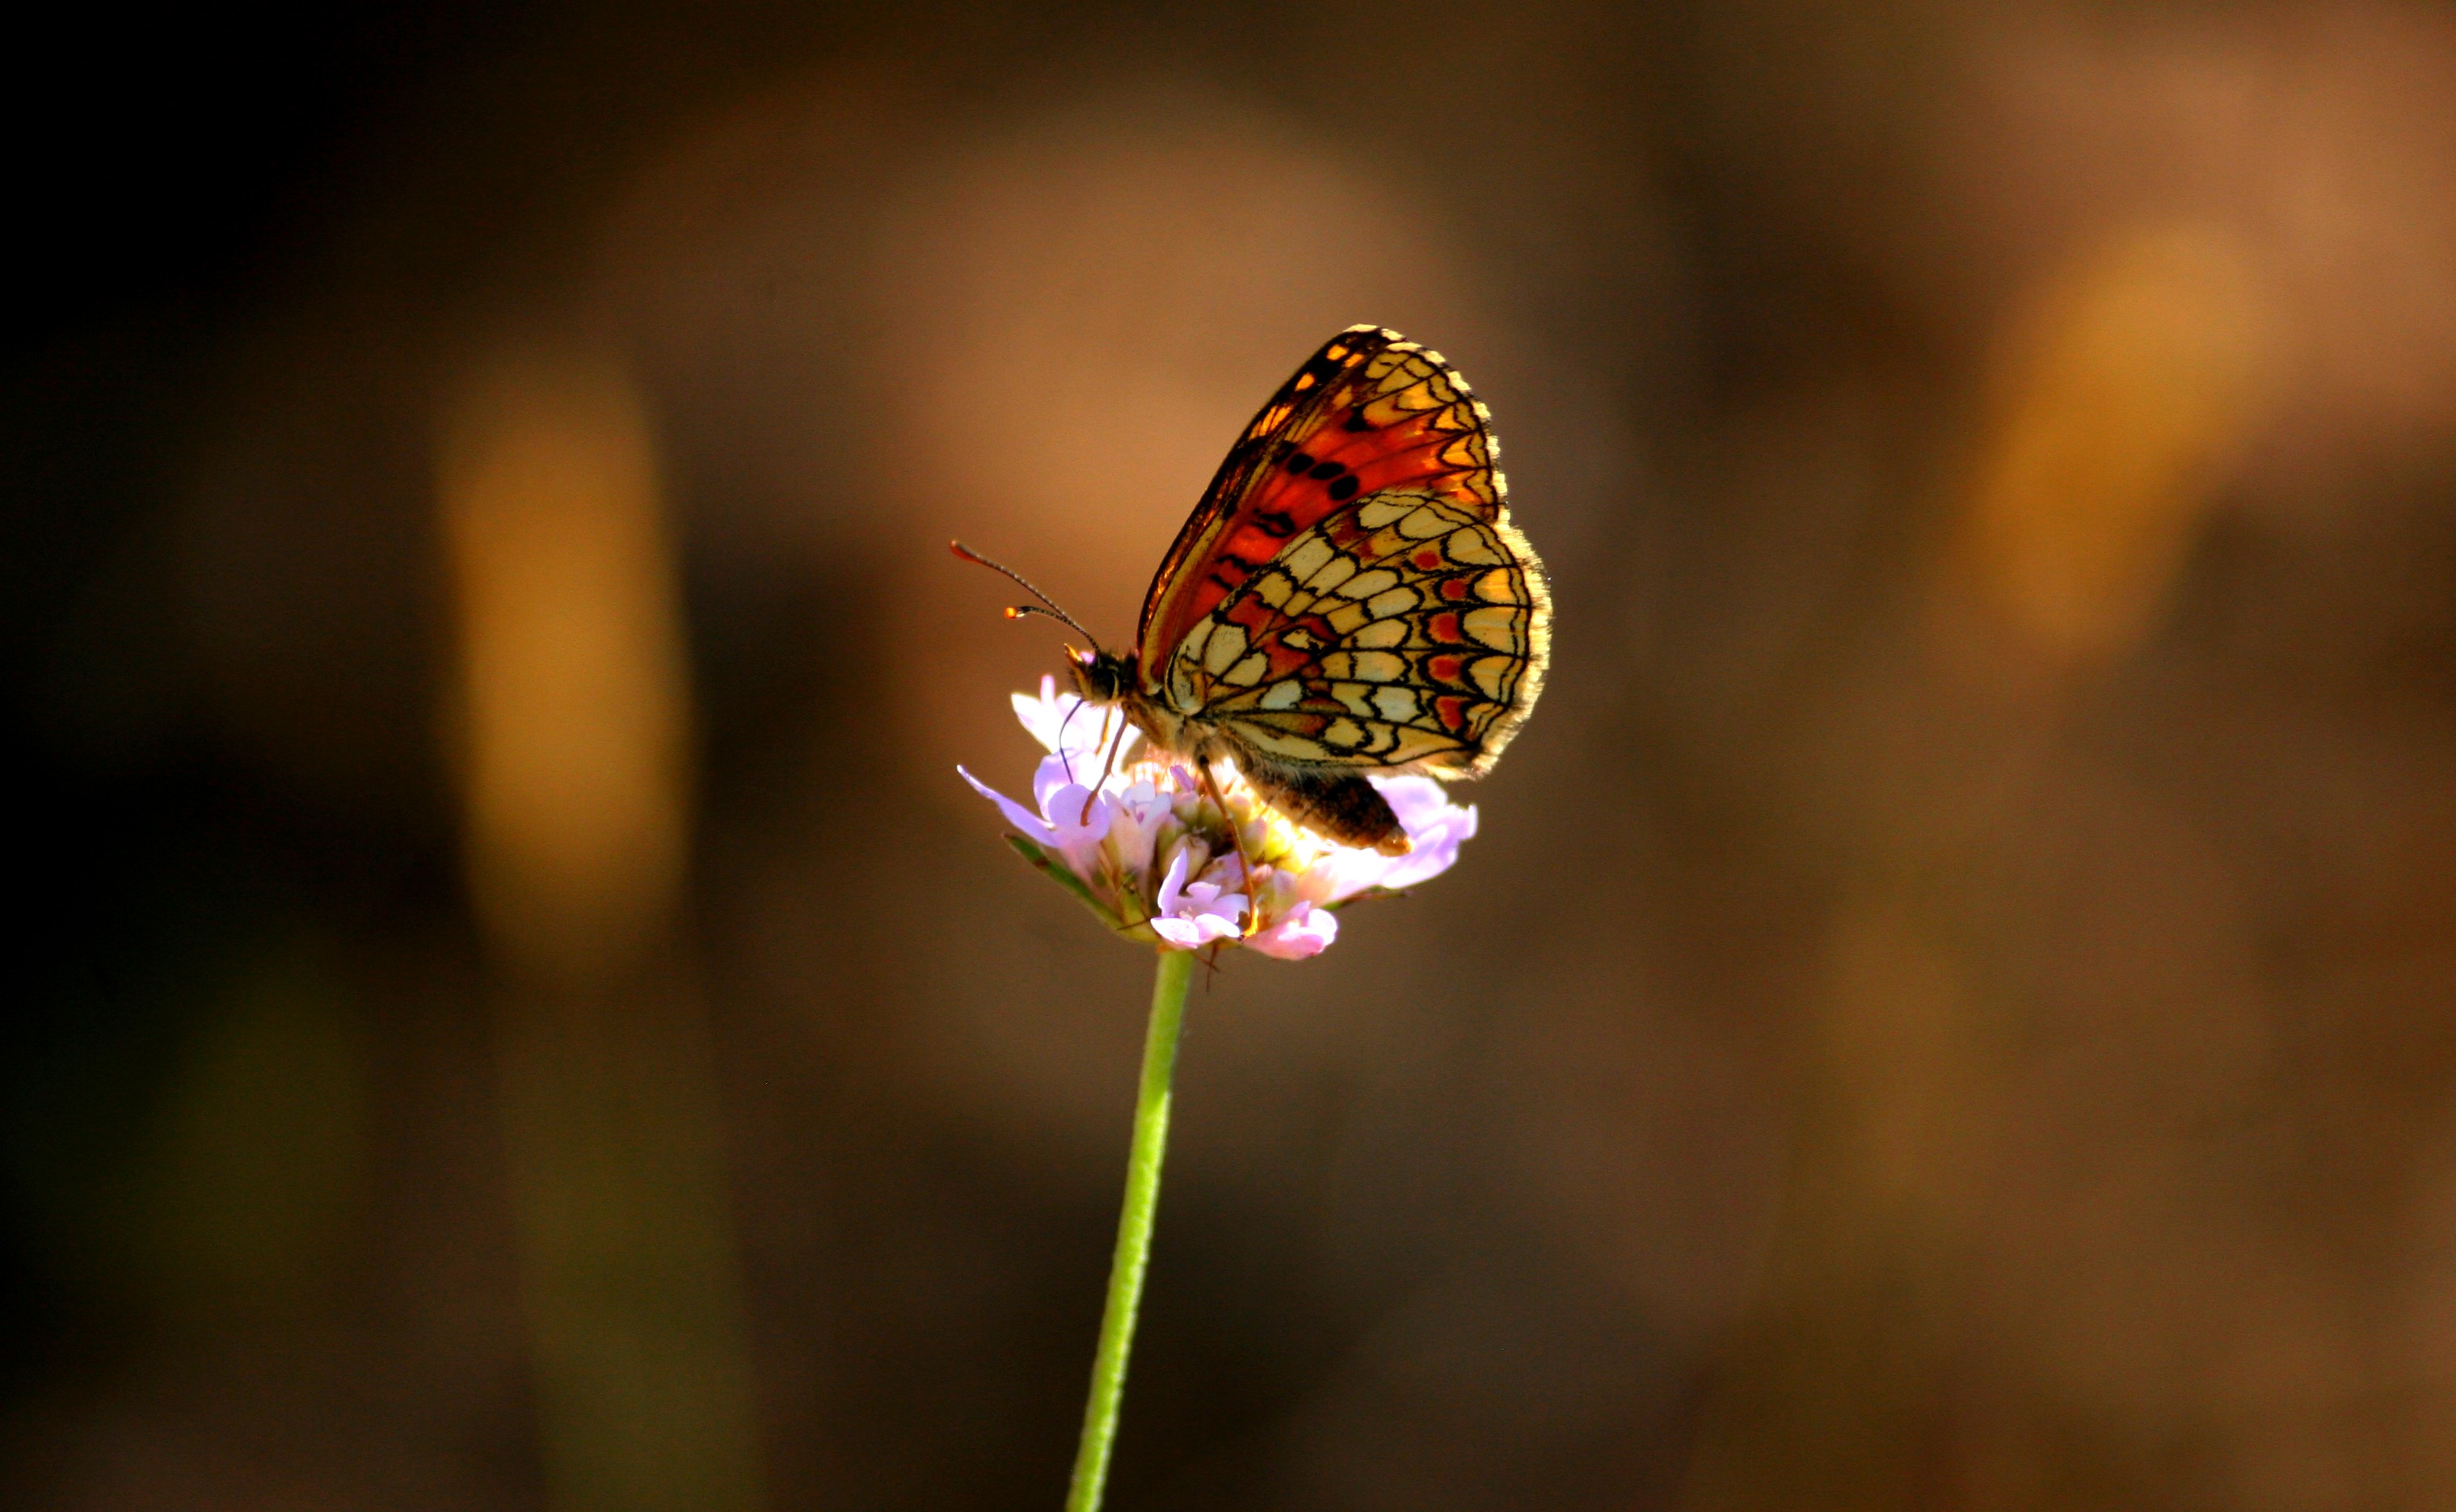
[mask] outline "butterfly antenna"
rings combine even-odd
[[[1020,619],[1035,614],[1054,619],[1074,630],[1096,646],[1097,639],[1042,591],[1017,572],[976,552],[957,541],[951,542],[951,549],[957,558],[991,569],[1010,579],[1041,602],[1038,605],[1029,604],[1009,606],[1005,612],[1008,619]]]

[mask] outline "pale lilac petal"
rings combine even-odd
[[[1122,872],[1138,877],[1148,875],[1153,866],[1159,831],[1174,817],[1170,803],[1147,784],[1137,784],[1113,796],[1114,818],[1108,841]]]
[[[1190,851],[1181,846],[1175,853],[1156,896],[1156,912],[1149,925],[1164,940],[1184,949],[1194,949],[1237,932],[1234,919],[1224,919],[1201,907],[1203,900],[1192,897],[1186,880],[1190,865]],[[1208,889],[1216,899],[1216,889]]]
[[[1444,788],[1432,778],[1410,776],[1372,780],[1408,834],[1413,848],[1408,855],[1387,858],[1372,852],[1345,851],[1337,858],[1337,880],[1330,900],[1339,901],[1374,887],[1397,890],[1416,886],[1448,869],[1457,860],[1460,845],[1477,832],[1478,811],[1472,807],[1451,805]]]
[[[1193,846],[1180,846],[1175,852],[1155,897],[1156,910],[1150,927],[1166,941],[1190,949],[1238,934],[1246,899],[1236,893],[1223,894],[1216,884],[1199,881],[1190,883],[1186,880],[1193,864]]]
[[[997,806],[1012,826],[1026,837],[1047,847],[1054,847],[1056,842],[1055,832],[1039,815],[983,784],[959,766],[958,772],[975,790]]]
[[[1095,761],[1106,752],[1101,738],[1104,728],[1114,735],[1124,723],[1114,712],[1088,705],[1075,693],[1055,691],[1054,679],[1043,676],[1039,696],[1013,695],[1011,700],[1019,722],[1046,750],[1077,763],[1087,754]],[[1097,772],[1096,765],[1086,779]]]
[[[1070,870],[1097,889],[1101,886],[1097,861],[1100,845],[1110,824],[1110,807],[1105,800],[1095,800],[1089,824],[1076,822],[1087,789],[1079,787],[1060,791],[1052,813],[1054,824],[983,784],[959,766],[959,774],[980,793],[993,801],[1014,829],[1064,863]]]
[[[1410,855],[1393,858],[1308,838],[1249,874],[1215,814],[1205,817],[1206,783],[1180,763],[1123,772],[1110,765],[1139,738],[1115,708],[1091,705],[1044,678],[1038,694],[1013,698],[1017,719],[1050,753],[1034,771],[1032,790],[1037,814],[961,771],[966,781],[995,804],[1017,831],[1039,845],[1115,909],[1167,948],[1192,950],[1220,942],[1248,944],[1265,955],[1296,960],[1318,954],[1337,938],[1338,921],[1327,906],[1377,889],[1401,889],[1427,880],[1455,865],[1461,844],[1477,832],[1477,810],[1452,804],[1440,785],[1424,777],[1376,780],[1412,843]],[[1262,928],[1240,941],[1250,909]],[[1241,783],[1232,778],[1238,803],[1248,802]]]
[[[1163,914],[1175,914],[1181,897],[1189,868],[1189,857],[1186,849],[1180,846],[1175,852],[1155,896],[1156,910]]]
[[[1218,887],[1223,890],[1246,891],[1248,879],[1245,874],[1243,860],[1235,852],[1232,842],[1231,848],[1218,856],[1207,874],[1216,876]],[[1266,867],[1264,874],[1269,874]]]
[[[1091,782],[1110,762],[1113,746],[1119,764],[1140,734],[1114,708],[1087,705],[1076,693],[1056,691],[1054,677],[1043,676],[1039,695],[1012,694],[1011,701],[1019,722],[1044,748],[1064,761],[1073,769],[1073,780]]]
[[[1238,927],[1235,922],[1216,915],[1203,914],[1188,919],[1156,917],[1149,921],[1149,928],[1163,940],[1180,949],[1193,950],[1237,935]]]
[[[1328,904],[1341,903],[1387,885],[1386,881],[1404,858],[1386,857],[1371,851],[1341,850],[1323,858],[1308,870],[1304,879],[1303,895]]]
[[[1431,831],[1464,824],[1460,839],[1470,838],[1475,829],[1474,807],[1455,806],[1448,798],[1448,790],[1437,780],[1422,776],[1396,777],[1368,779],[1388,804],[1412,840],[1421,841]]]
[[[1188,889],[1191,909],[1179,916],[1200,919],[1216,919],[1223,923],[1232,933],[1241,929],[1248,900],[1240,893],[1221,891],[1206,883]],[[1194,896],[1198,890],[1208,896]]]
[[[1163,941],[1176,948],[1186,950],[1198,949],[1204,942],[1199,927],[1193,922],[1162,917],[1154,917],[1146,922],[1149,929]]]
[[[1125,764],[1125,749],[1138,734],[1116,708],[1087,705],[1070,695],[1064,696],[1071,705],[1070,713],[1058,721],[1054,751],[1074,764],[1083,781],[1093,781]]]
[[[1079,816],[1082,796],[1100,774],[1101,767],[1081,755],[1061,752],[1043,759],[1035,769],[1033,786],[1035,800],[1054,820],[1056,814],[1057,794],[1062,789],[1073,787],[1075,811]]]
[[[1044,813],[1048,812],[1053,797],[1056,791],[1075,781],[1069,763],[1060,756],[1054,754],[1043,759],[1035,767],[1032,785],[1034,798]]]
[[[1222,901],[1228,906],[1224,908],[1207,908],[1189,913],[1181,913],[1173,919],[1155,922],[1155,929],[1162,922],[1190,928],[1198,944],[1207,944],[1217,940],[1237,938],[1242,930],[1242,898],[1232,894]]]
[[[1307,902],[1300,902],[1268,928],[1246,938],[1243,945],[1265,955],[1287,960],[1305,959],[1319,953],[1336,940],[1339,925],[1337,914]]]
[[[1095,710],[1102,722],[1099,725],[1091,749],[1108,764],[1110,748],[1115,748],[1114,766],[1122,766],[1132,759],[1132,748],[1142,737],[1141,732],[1126,719],[1121,709],[1113,707],[1105,710]]]
[[[1118,766],[1108,759],[1106,746],[1085,748],[1074,746],[1070,735],[1068,742],[1040,762],[1035,770],[1034,783],[1035,798],[1045,804],[1049,793],[1058,787],[1071,784],[1088,787],[1097,781],[1105,789],[1114,786]]]
[[[1067,785],[1051,793],[1043,806],[1054,846],[1064,854],[1073,869],[1088,878],[1097,873],[1096,856],[1117,812],[1110,799],[1079,785]]]
[[[1043,675],[1038,695],[1015,694],[1011,696],[1012,705],[1020,723],[1045,748],[1054,752],[1058,748],[1057,731],[1067,710],[1055,689],[1054,677]]]

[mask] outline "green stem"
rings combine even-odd
[[[1066,1507],[1067,1512],[1098,1512],[1121,1405],[1126,1366],[1149,1255],[1170,1114],[1172,1077],[1194,962],[1191,951],[1161,949],[1155,982],[1119,1227],[1079,1448]]]

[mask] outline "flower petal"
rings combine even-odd
[[[1034,796],[1045,814],[1055,815],[1054,805],[1057,793],[1071,787],[1075,790],[1075,805],[1079,815],[1082,793],[1088,790],[1085,785],[1097,774],[1098,767],[1084,767],[1079,759],[1060,752],[1044,758],[1035,768],[1033,783]]]
[[[1177,909],[1187,876],[1189,860],[1186,848],[1181,844],[1174,852],[1171,862],[1156,893],[1154,901],[1156,912],[1160,915],[1173,915]]]
[[[1165,942],[1181,949],[1194,950],[1235,935],[1238,927],[1232,921],[1206,914],[1188,919],[1156,917],[1148,921],[1148,927]]]
[[[1054,846],[1056,842],[1055,830],[1037,814],[982,783],[959,766],[957,769],[960,776],[979,793],[996,805],[1012,826],[1025,835],[1046,846]]]
[[[1127,935],[1187,950],[1218,942],[1244,943],[1264,954],[1295,960],[1317,954],[1336,939],[1339,926],[1331,906],[1376,889],[1397,890],[1425,881],[1454,866],[1461,844],[1477,832],[1477,809],[1452,804],[1439,783],[1418,776],[1374,780],[1413,844],[1410,855],[1395,858],[1336,845],[1266,810],[1249,785],[1231,771],[1217,795],[1196,772],[1163,753],[1119,770],[1115,763],[1140,736],[1115,706],[1091,705],[1044,677],[1038,693],[1013,699],[1017,718],[1049,753],[1033,775],[1037,815],[959,769],[967,782],[1000,807],[1029,857],[1083,895]],[[1250,877],[1223,821],[1243,825],[1244,850],[1257,858]],[[1249,909],[1260,928],[1244,937]]]
[[[1078,785],[1066,785],[1046,795],[1043,806],[1054,847],[1065,854],[1069,862],[1078,872],[1087,876],[1096,873],[1098,853],[1116,815],[1116,806],[1109,797]]]
[[[1087,782],[1123,757],[1139,734],[1115,707],[1090,705],[1073,692],[1057,692],[1053,677],[1043,676],[1039,695],[1012,694],[1011,701],[1018,721],[1043,747],[1063,760]]]
[[[1456,863],[1460,844],[1474,834],[1478,817],[1475,807],[1451,805],[1442,785],[1429,778],[1411,776],[1372,780],[1399,818],[1414,848],[1406,856],[1389,857],[1364,850],[1339,848],[1308,869],[1322,874],[1328,883],[1309,874],[1301,890],[1307,895],[1336,904],[1375,889],[1401,890],[1437,876]]]
[[[1146,782],[1138,782],[1115,794],[1112,800],[1115,810],[1108,842],[1122,875],[1147,877],[1155,862],[1155,853],[1161,830],[1175,816],[1169,802]]]
[[[1336,940],[1339,925],[1337,914],[1307,902],[1299,902],[1292,910],[1269,927],[1246,938],[1243,945],[1265,955],[1287,960],[1305,959],[1319,953]]]

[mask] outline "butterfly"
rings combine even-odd
[[[1158,751],[1184,757],[1208,778],[1213,762],[1229,759],[1263,800],[1294,822],[1341,844],[1403,855],[1410,843],[1390,806],[1365,777],[1413,772],[1447,779],[1484,775],[1522,726],[1539,696],[1549,659],[1551,603],[1541,562],[1510,520],[1488,411],[1443,357],[1377,325],[1356,325],[1331,338],[1278,390],[1241,433],[1161,562],[1144,600],[1134,651],[1068,648],[1071,675],[1086,703],[1117,707]],[[957,543],[956,554],[1008,575],[1046,604],[1011,607],[1009,617],[1043,613],[1095,638],[1020,576]]]

